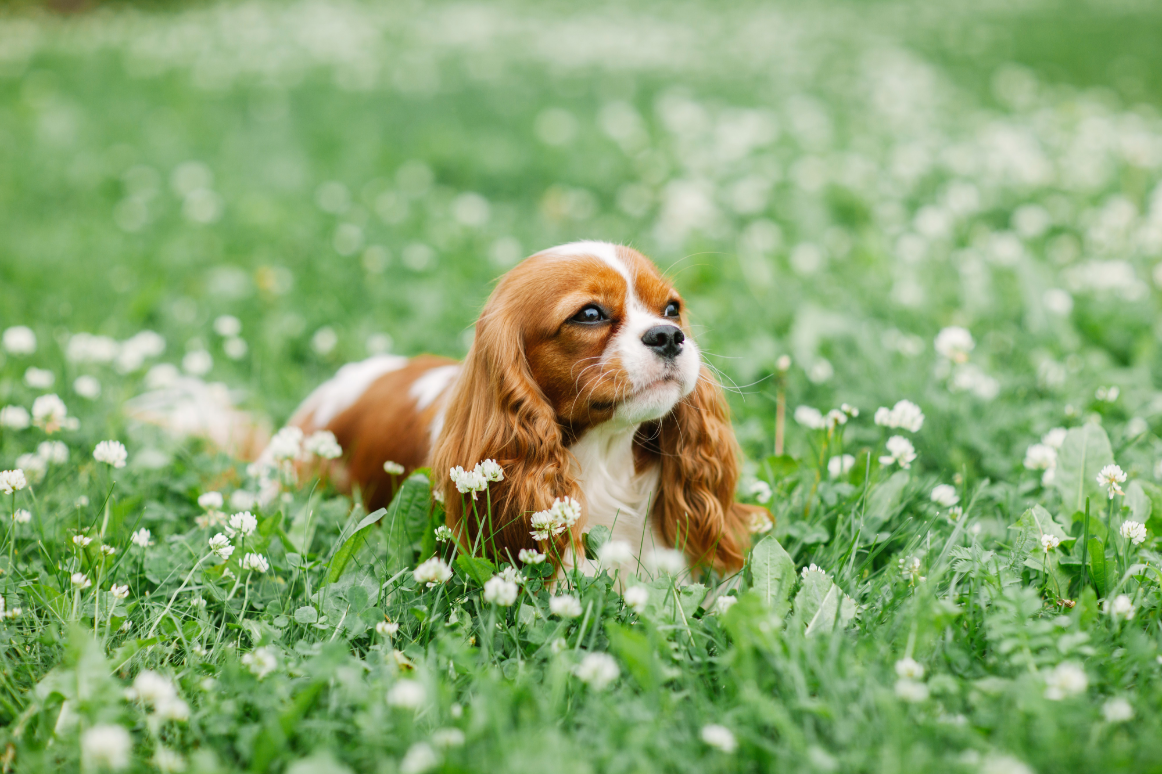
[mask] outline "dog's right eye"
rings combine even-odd
[[[598,306],[593,303],[584,307],[570,319],[573,322],[587,324],[592,324],[604,322],[609,319],[608,315]]]

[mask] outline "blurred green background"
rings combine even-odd
[[[341,363],[380,350],[462,355],[491,282],[522,256],[556,243],[590,237],[633,244],[670,271],[688,300],[710,361],[739,391],[732,396],[741,438],[752,456],[770,453],[773,401],[770,375],[778,355],[792,355],[791,405],[852,403],[868,408],[909,396],[930,413],[928,462],[1000,475],[1011,471],[1029,437],[1089,410],[1154,421],[1157,370],[1155,265],[1162,247],[1159,195],[1162,10],[1155,3],[1021,2],[961,4],[925,2],[666,4],[261,2],[187,3],[13,4],[0,18],[0,325],[29,324],[48,340],[88,331],[123,339],[145,327],[163,333],[175,364],[190,350],[212,354],[210,377],[249,388],[249,402],[279,419]],[[952,323],[971,329],[978,345],[967,371],[939,372],[931,345],[937,330]],[[211,323],[225,313],[241,319],[246,352],[229,357]],[[1120,383],[1124,399],[1110,407],[1092,396],[1103,383]],[[0,389],[12,400],[25,388],[9,380]]]

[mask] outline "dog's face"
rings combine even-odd
[[[525,355],[531,375],[562,421],[578,429],[613,420],[619,423],[636,424],[666,416],[682,398],[694,391],[701,367],[700,352],[690,335],[681,296],[649,260],[632,249],[603,243],[580,242],[555,248],[530,258],[506,276],[502,289],[511,308],[520,307],[513,321],[522,327]]]

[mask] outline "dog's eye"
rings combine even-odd
[[[571,321],[579,323],[591,324],[603,322],[609,319],[608,315],[598,306],[594,304],[589,304],[572,317]]]
[[[671,301],[666,306],[663,312],[663,316],[669,318],[678,316],[680,309],[678,301]]]

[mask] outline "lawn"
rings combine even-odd
[[[1162,404],[1159,312],[1162,254],[1162,11],[1150,3],[938,2],[475,4],[298,1],[113,4],[63,16],[20,2],[0,13],[0,472],[0,501],[0,766],[4,771],[547,772],[1136,772],[1162,769]],[[725,580],[643,572],[623,592],[607,573],[546,586],[550,564],[496,568],[443,542],[426,475],[412,475],[388,510],[373,515],[319,481],[290,482],[272,507],[253,506],[246,462],[127,419],[125,402],[184,373],[225,384],[240,407],[278,423],[340,364],[381,352],[463,356],[492,281],[528,253],[581,237],[633,244],[671,274],[695,320],[700,346],[726,386],[746,466],[738,497],[768,506],[776,525],[758,533],[745,572],[703,608],[705,589]],[[452,573],[417,568],[438,556]]]

